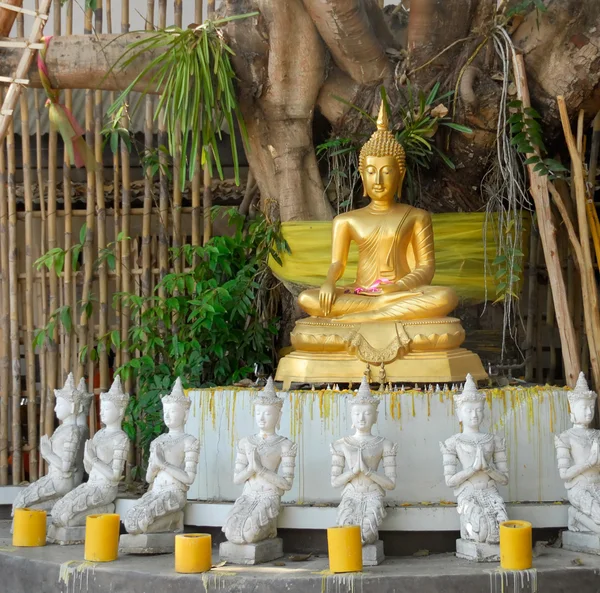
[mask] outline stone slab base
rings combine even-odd
[[[363,566],[375,566],[381,564],[385,558],[383,540],[378,540],[373,544],[363,546],[362,553]]]
[[[55,543],[61,545],[72,545],[83,544],[85,541],[85,533],[86,529],[85,526],[69,527],[57,527],[53,524],[51,524],[47,533],[47,539],[48,543]]]
[[[478,562],[500,562],[500,552],[499,545],[480,543],[468,540],[460,539],[456,539],[456,557]]]
[[[488,378],[478,355],[461,347],[448,351],[414,352],[385,365],[386,382],[433,383],[443,383],[464,381],[468,372],[477,380]],[[283,381],[283,389],[287,391],[292,383],[344,383],[351,382],[360,383],[365,371],[366,363],[355,357],[340,353],[315,353],[303,351],[295,351],[280,360],[276,374],[276,381]],[[373,366],[373,381],[377,381],[377,368]]]
[[[249,565],[259,564],[271,561],[283,557],[283,543],[281,538],[274,539],[270,539],[254,544],[239,545],[227,541],[220,544],[219,553],[221,561],[225,561],[232,564]]]
[[[165,554],[174,553],[175,543],[175,533],[149,533],[147,534],[125,534],[120,536],[119,545],[119,552],[133,554]]]
[[[577,552],[582,552],[596,555],[600,555],[600,534],[596,534],[591,532],[584,532],[562,531],[562,545],[564,549]]]

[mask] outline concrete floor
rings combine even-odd
[[[500,572],[497,564],[482,565],[460,560],[449,554],[432,555],[427,557],[390,558],[378,567],[365,568],[364,572],[352,575],[333,575],[328,572],[328,559],[323,556],[306,559],[288,555],[279,561],[255,567],[222,566],[200,575],[180,575],[174,572],[174,559],[172,555],[146,557],[122,556],[114,563],[96,564],[83,562],[83,546],[62,547],[54,545],[30,549],[12,548],[8,521],[0,521],[0,593],[210,593],[220,591],[231,593],[413,593],[560,593],[564,592],[597,593],[600,589],[600,557],[577,554],[553,548],[544,548],[534,560],[534,570],[518,572]],[[218,563],[216,549],[213,562]]]

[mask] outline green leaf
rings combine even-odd
[[[468,134],[472,134],[473,130],[470,128],[466,126],[452,122],[442,122],[442,125],[463,133]]]
[[[82,246],[85,243],[87,231],[87,225],[85,222],[80,229],[79,237],[79,241]]]

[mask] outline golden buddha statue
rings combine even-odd
[[[459,347],[466,337],[459,319],[445,317],[458,305],[458,298],[453,288],[430,286],[435,270],[435,256],[431,217],[428,212],[396,201],[396,195],[400,195],[405,173],[405,151],[389,129],[385,108],[382,103],[375,133],[360,151],[359,167],[365,193],[372,201],[364,208],[344,213],[334,218],[332,233],[332,262],[321,289],[309,289],[299,294],[298,303],[311,317],[298,321],[292,335],[293,352],[280,361],[276,378],[283,381],[285,389],[293,382],[359,382],[367,364],[381,365],[380,380],[415,382],[440,382],[461,380],[470,372],[476,379],[487,376],[477,355]],[[358,245],[358,265],[356,279],[352,285],[340,287],[335,285],[345,271],[352,240]]]

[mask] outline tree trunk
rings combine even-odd
[[[458,0],[451,4],[440,0],[412,0],[408,27],[409,62],[403,64],[397,53],[391,60],[385,49],[395,49],[404,32],[394,27],[393,35],[376,0],[225,0],[225,12],[236,15],[258,10],[261,16],[234,22],[226,29],[235,52],[234,64],[239,80],[239,100],[251,131],[249,161],[260,189],[263,206],[276,207],[282,220],[329,219],[332,215],[315,158],[313,142],[313,115],[317,107],[338,134],[343,135],[354,125],[349,108],[338,97],[372,111],[378,107],[378,87],[385,82],[392,94],[397,84],[402,84],[404,72],[415,85],[427,90],[439,79],[447,88],[454,88],[459,72],[489,29],[496,3],[482,0]],[[551,0],[546,13],[531,12],[512,35],[516,45],[523,52],[531,85],[532,104],[542,113],[548,130],[559,132],[560,126],[553,96],[563,94],[570,111],[600,109],[600,4],[594,0]],[[434,211],[471,210],[481,207],[480,183],[494,155],[499,84],[493,77],[499,71],[489,42],[464,72],[459,90],[457,120],[466,122],[475,132],[471,135],[453,134],[449,152],[458,169],[457,173],[437,164],[421,178],[420,205]],[[122,90],[140,70],[141,63],[134,64],[125,71],[109,71],[130,42],[141,37],[141,33],[119,37],[106,35],[53,38],[46,59],[53,83],[59,88],[85,88],[94,79],[101,90]],[[22,51],[5,49],[0,60],[0,76],[10,76]],[[40,85],[35,67],[29,72],[33,85]],[[144,80],[135,89],[144,89]]]
[[[0,37],[8,37],[18,14],[17,12],[6,8],[0,8]],[[23,0],[3,0],[5,4],[21,8],[23,4]]]

